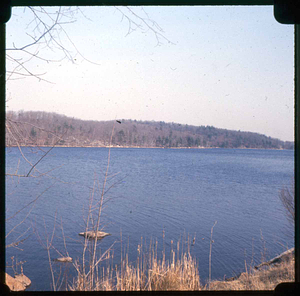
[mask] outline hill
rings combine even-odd
[[[281,141],[258,133],[238,131],[216,128],[212,126],[197,126],[151,121],[122,120],[114,121],[87,121],[68,117],[60,114],[36,111],[20,112],[7,111],[6,116],[6,146],[52,146],[89,147],[104,147],[109,145],[113,125],[115,125],[114,133],[112,139],[112,146],[131,147],[146,147],[181,148],[187,147],[192,148],[208,148],[212,147],[229,148],[254,148],[277,149],[294,149],[294,143]]]

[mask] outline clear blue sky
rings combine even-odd
[[[97,120],[124,119],[151,120],[197,125],[210,125],[221,128],[256,132],[284,140],[293,140],[294,130],[294,88],[293,81],[294,53],[293,26],[278,24],[274,18],[272,7],[225,7],[159,7],[131,8],[137,15],[154,20],[163,30],[159,46],[154,32],[149,29],[126,8],[120,8],[131,20],[143,25],[143,29],[137,29],[129,34],[130,23],[115,7],[84,8],[66,20],[76,21],[63,26],[72,43],[67,38],[63,31],[60,35],[61,41],[72,54],[73,61],[66,59],[60,61],[64,55],[61,49],[49,48],[42,43],[36,51],[46,59],[57,60],[57,63],[34,59],[25,64],[32,73],[46,73],[41,77],[51,82],[39,81],[35,78],[17,79],[21,76],[14,75],[7,81],[7,110],[35,110],[61,113],[76,118]],[[20,46],[30,43],[34,23],[30,23],[32,15],[28,9],[14,8],[12,17],[7,26],[7,47]],[[9,50],[10,55],[25,60],[26,56]],[[12,70],[12,64],[8,61],[8,69]]]

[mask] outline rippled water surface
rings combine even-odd
[[[124,244],[129,245],[129,257],[133,262],[136,258],[138,245],[142,237],[148,241],[157,239],[161,251],[164,246],[168,255],[171,241],[186,241],[188,236],[195,239],[195,244],[191,248],[191,252],[198,262],[201,281],[208,279],[208,261],[211,227],[217,221],[213,234],[214,242],[212,252],[212,278],[219,278],[233,275],[243,270],[246,261],[260,263],[263,252],[270,258],[293,246],[293,238],[282,206],[278,197],[279,190],[285,186],[290,186],[293,178],[294,160],[294,152],[283,150],[199,149],[132,149],[112,148],[105,198],[106,202],[102,217],[102,224],[111,235],[102,240],[100,248],[104,250],[114,242],[115,265],[120,255],[121,235]],[[64,249],[60,226],[62,222],[68,252],[72,258],[80,258],[82,251],[82,241],[77,234],[84,230],[84,221],[94,182],[102,188],[107,162],[108,148],[55,148],[35,167],[38,171],[32,172],[37,178],[7,177],[6,184],[6,196],[7,218],[40,195],[26,220],[7,239],[9,243],[30,228],[24,237],[31,236],[19,246],[23,250],[12,248],[7,249],[6,260],[9,265],[11,256],[20,261],[24,261],[24,273],[33,281],[29,290],[49,290],[51,281],[47,252],[45,248],[47,232],[50,239],[56,216],[56,230],[53,242],[56,248],[63,253]],[[27,174],[30,168],[29,164],[25,162],[17,148],[8,148],[6,155],[6,173]],[[7,221],[7,233],[25,218],[31,207],[30,205],[14,218]],[[42,154],[37,149],[23,148],[24,155],[34,164]]]

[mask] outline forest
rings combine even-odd
[[[128,119],[122,119],[107,121],[99,121],[83,120],[69,117],[60,114],[38,111],[8,111],[6,114],[6,146],[50,146],[79,147],[106,147],[110,145],[119,147],[168,148],[242,148],[279,149],[294,149],[294,142],[283,141],[257,133],[216,128],[212,126],[196,126],[184,124],[173,123],[167,123],[163,121],[140,121]]]

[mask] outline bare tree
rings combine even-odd
[[[7,76],[7,80],[23,79],[30,77],[49,82],[45,77],[45,73],[38,73],[29,68],[29,62],[33,60],[41,61],[47,63],[57,63],[66,59],[73,63],[76,63],[76,57],[79,56],[88,62],[96,64],[96,62],[88,60],[77,48],[68,34],[67,30],[68,26],[72,25],[76,21],[79,14],[88,19],[81,7],[29,7],[24,8],[24,12],[31,14],[31,20],[25,29],[26,35],[30,38],[28,43],[20,45],[14,42],[10,47],[6,48],[6,53],[8,65]],[[127,35],[137,31],[144,33],[151,32],[156,40],[156,45],[160,45],[164,42],[171,43],[164,34],[163,29],[154,20],[150,18],[146,11],[142,8],[120,7],[111,7],[121,14],[121,20],[125,19],[128,24],[128,30]],[[50,49],[50,51],[45,50]]]

